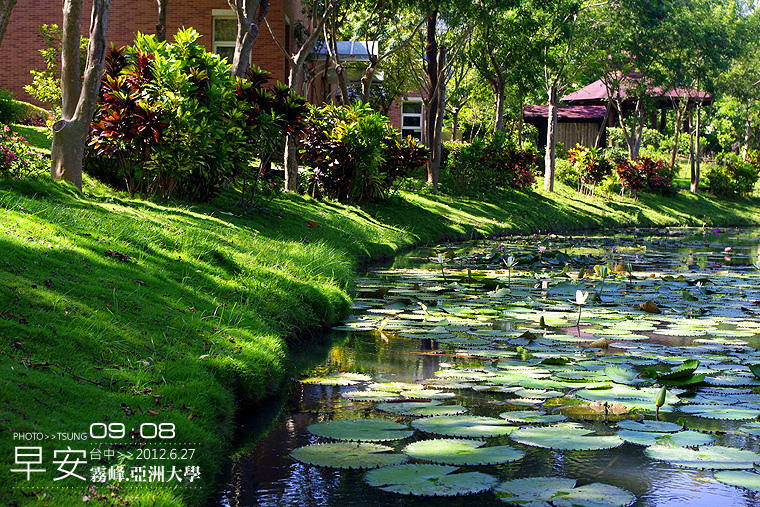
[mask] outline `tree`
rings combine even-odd
[[[17,1],[18,0],[0,0],[0,44],[1,44],[10,18],[11,12]]]
[[[73,183],[81,190],[82,186],[82,167],[84,150],[90,126],[96,107],[106,53],[107,32],[110,0],[93,0],[88,49],[83,82],[81,80],[80,49],[82,0],[65,0],[63,6],[63,27],[61,81],[62,101],[62,118],[54,124],[51,154],[51,175],[53,179],[64,179]]]
[[[548,116],[544,182],[543,189],[553,192],[556,154],[556,136],[558,95],[576,73],[589,63],[588,55],[593,52],[587,47],[592,42],[594,30],[599,27],[598,18],[603,14],[601,10],[605,3],[594,0],[585,0],[581,3],[574,0],[535,0],[530,6],[537,30],[533,37],[538,50],[539,60],[543,69],[544,90],[548,99]]]
[[[289,66],[288,81],[288,86],[299,95],[303,95],[304,77],[303,73],[305,64],[318,39],[322,36],[322,31],[325,24],[338,4],[338,0],[313,0],[307,22],[309,23],[307,38],[302,42],[296,53],[291,53],[289,48],[285,48],[276,35],[267,19],[265,21],[270,32],[277,45],[285,56]],[[296,137],[290,133],[286,139],[284,159],[285,173],[285,186],[287,192],[297,192],[298,160],[296,150]]]
[[[168,2],[170,0],[156,0],[158,8],[158,21],[156,27],[156,40],[160,42],[166,41],[167,8]]]
[[[669,17],[669,37],[663,39],[667,51],[663,51],[663,70],[668,80],[669,88],[689,92],[688,96],[678,100],[686,111],[689,125],[690,147],[689,165],[690,169],[690,191],[698,192],[700,179],[701,125],[701,112],[705,97],[704,92],[714,91],[716,80],[720,74],[726,70],[739,51],[742,31],[738,7],[735,3],[725,0],[714,1],[708,0],[681,0],[674,3],[673,15]],[[677,133],[674,140],[674,152],[677,147]]]
[[[519,86],[524,79],[534,74],[536,70],[532,64],[536,60],[532,50],[531,37],[536,31],[535,21],[519,6],[506,8],[502,5],[494,5],[493,0],[490,5],[484,6],[480,14],[484,22],[479,23],[468,49],[468,58],[481,76],[490,86],[494,94],[494,130],[505,131],[504,117],[508,87],[515,87],[520,95],[524,87]]]
[[[237,21],[237,30],[235,47],[232,64],[232,76],[244,77],[249,65],[251,52],[255,41],[259,34],[259,27],[266,17],[269,9],[269,0],[227,0],[228,4],[235,14]]]

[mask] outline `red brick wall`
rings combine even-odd
[[[44,63],[38,49],[44,47],[36,29],[43,24],[62,24],[62,0],[19,0],[13,10],[5,36],[0,47],[0,88],[11,90],[19,100],[32,101],[31,97],[23,90],[23,86],[31,83],[30,69],[42,69]],[[131,44],[137,32],[154,33],[157,20],[157,8],[155,0],[113,0],[111,4],[108,35],[109,43],[120,45]],[[169,0],[167,11],[167,37],[170,41],[179,27],[194,27],[202,36],[201,41],[210,51],[212,46],[212,9],[230,9],[226,0]],[[255,43],[252,58],[254,63],[271,73],[277,79],[287,83],[285,58],[274,42],[266,26],[262,24],[259,37]],[[285,41],[285,30],[284,13],[288,12],[292,24],[300,14],[300,0],[272,0],[268,18],[280,41]],[[91,0],[84,0],[82,28],[85,37],[89,27]]]

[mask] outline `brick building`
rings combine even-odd
[[[62,24],[62,0],[19,0],[12,12],[7,30],[0,47],[0,88],[11,90],[18,99],[33,102],[32,98],[23,90],[23,86],[32,83],[30,69],[43,69],[44,63],[39,51],[44,46],[37,30],[42,24]],[[229,57],[233,53],[236,30],[235,16],[225,0],[170,0],[167,10],[167,40],[171,40],[180,27],[194,27],[202,36],[201,41],[207,49]],[[108,34],[109,44],[114,42],[117,46],[132,44],[137,33],[155,33],[158,12],[155,0],[116,0],[111,3]],[[254,45],[252,56],[252,61],[272,74],[275,79],[287,82],[287,62],[272,38],[266,26],[262,25],[259,36]],[[271,1],[268,19],[279,40],[288,46],[292,40],[293,28],[296,19],[301,16],[300,0]],[[84,0],[82,26],[83,36],[87,35],[91,9],[91,0]]]

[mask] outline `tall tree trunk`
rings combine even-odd
[[[506,84],[502,81],[499,81],[494,84],[494,89],[496,97],[495,112],[495,131],[505,131],[504,120],[504,111],[506,99],[505,88]]]
[[[459,129],[458,118],[461,108],[456,106],[452,111],[452,141],[456,141],[459,133],[458,131]]]
[[[431,167],[429,173],[430,178],[428,182],[433,189],[437,191],[441,164],[442,148],[442,140],[443,122],[445,113],[446,91],[445,77],[439,74],[438,90],[437,97],[437,110],[435,122],[434,142],[431,151],[433,155]],[[439,67],[445,62],[446,47],[440,46],[438,55]]]
[[[370,56],[370,62],[366,68],[362,76],[360,81],[361,85],[362,97],[362,102],[369,103],[370,99],[371,87],[376,71],[378,63],[377,58]]]
[[[231,75],[239,77],[244,77],[250,63],[250,55],[255,41],[259,34],[259,27],[267,15],[269,8],[269,0],[227,0],[228,4],[235,14],[237,21],[237,30],[235,48],[233,56]]]
[[[637,106],[638,115],[635,117],[638,122],[634,127],[634,134],[632,151],[632,155],[631,159],[635,161],[639,159],[640,152],[643,135],[643,131],[645,115],[645,105],[641,97]]]
[[[17,1],[18,0],[0,0],[0,43],[1,45],[11,14],[11,12]]]
[[[556,157],[556,136],[557,114],[557,90],[556,85],[552,84],[548,91],[549,104],[546,145],[545,164],[544,185],[543,187],[545,191],[553,192]]]
[[[96,108],[105,58],[110,0],[93,0],[87,58],[84,76],[84,83],[80,83],[80,48],[82,0],[65,0],[63,7],[63,23],[61,79],[62,103],[62,118],[53,127],[53,141],[51,149],[51,175],[53,179],[62,179],[72,182],[81,190],[82,186],[82,166],[84,149],[91,121]]]
[[[519,93],[519,109],[518,132],[518,144],[522,147],[523,138],[524,116],[524,96],[521,90]]]
[[[683,121],[683,117],[688,106],[688,102],[685,101],[683,109],[680,103],[677,103],[676,109],[676,115],[672,149],[671,153],[670,162],[670,167],[675,167],[678,150],[678,143],[681,129]]]
[[[425,168],[425,179],[430,184],[433,179],[433,173],[435,165],[435,154],[436,128],[438,109],[438,82],[439,78],[438,57],[438,46],[436,36],[438,10],[434,10],[427,18],[426,45],[427,72],[428,84],[428,95],[426,104],[427,109],[425,113],[426,117],[425,127],[426,133],[426,140],[429,150],[428,162]]]
[[[324,35],[324,41],[330,56],[331,65],[336,75],[339,89],[341,93],[341,98],[340,105],[346,106],[350,104],[350,100],[346,78],[345,68],[341,62],[338,50],[336,34],[337,15],[337,11],[333,11],[332,18],[330,25],[330,33],[328,36],[327,24],[323,27]]]
[[[167,9],[167,5],[169,0],[157,0],[158,10],[158,22],[156,26],[156,39],[160,42],[166,40]]]
[[[698,182],[695,161],[695,153],[693,107],[689,107],[688,112],[689,134],[689,157],[690,179],[690,191],[694,193],[698,191]]]
[[[602,124],[601,124],[594,142],[594,147],[599,148],[606,129],[607,124],[609,120],[610,113],[612,106],[611,100],[608,100],[606,107],[605,115]]]
[[[298,94],[303,94],[303,76],[302,71],[307,58],[310,54],[322,32],[323,27],[332,11],[337,5],[337,0],[331,0],[318,20],[314,19],[310,21],[312,25],[310,35],[304,42],[296,54],[292,54],[289,48],[284,47],[273,30],[265,15],[261,18],[266,24],[276,44],[284,55],[289,65],[288,86]],[[297,141],[296,136],[288,135],[286,138],[284,159],[285,173],[285,190],[291,192],[297,192],[298,162],[296,145]]]
[[[694,170],[690,187],[692,192],[696,193],[699,189],[701,166],[701,138],[700,134],[701,128],[701,109],[702,103],[700,99],[697,103],[696,110],[697,115],[694,135],[695,137]]]
[[[751,133],[751,123],[750,108],[749,103],[746,108],[745,127],[744,140],[741,155],[743,160],[746,160],[748,152]]]

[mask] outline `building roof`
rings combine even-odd
[[[563,102],[574,104],[586,104],[586,105],[606,103],[609,97],[609,91],[603,79],[600,79],[560,99]],[[708,93],[690,89],[678,88],[665,91],[660,87],[649,87],[647,91],[648,95],[665,99],[679,99],[687,97],[691,100],[699,98],[705,103],[712,103],[712,98]],[[637,82],[641,80],[641,74],[632,74],[620,84],[620,96],[623,100],[627,97],[626,92],[629,87],[628,83]]]
[[[577,105],[575,106],[558,106],[557,110],[558,116],[558,121],[571,122],[591,122],[596,121],[601,122],[605,119],[606,110],[606,106],[595,106]],[[532,106],[525,106],[523,112],[523,116],[526,121],[543,119],[548,120],[548,112],[549,106],[534,105]]]
[[[342,61],[347,62],[369,61],[369,55],[378,56],[379,46],[377,41],[337,41],[337,49],[338,55]],[[320,41],[314,46],[313,53],[325,57],[329,54],[328,49],[324,42]]]

